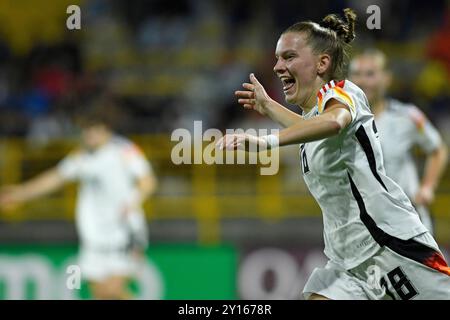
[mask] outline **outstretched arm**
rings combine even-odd
[[[252,109],[257,111],[261,114],[267,116],[285,128],[291,126],[303,118],[300,115],[288,109],[272,99],[269,96],[252,72],[250,75],[250,83],[243,83],[244,91],[236,91],[235,94],[238,98],[238,102],[246,109]]]
[[[28,201],[43,196],[59,189],[64,183],[64,178],[60,174],[56,168],[53,168],[28,181],[18,185],[8,186],[4,188],[0,191],[0,206],[5,207]]]
[[[258,137],[246,134],[234,134],[224,136],[218,143],[219,148],[231,150],[237,149],[246,150],[262,150],[274,147],[301,143],[318,140],[337,135],[351,123],[351,114],[347,106],[334,99],[330,99],[327,103],[325,111],[319,116],[309,119],[301,119],[291,126],[280,131],[277,136],[271,135],[263,137]]]
[[[327,104],[327,108],[324,113],[316,117],[306,120],[303,119],[288,128],[281,130],[278,137],[280,146],[295,144],[319,140],[339,134],[344,129],[351,123],[351,115],[347,107],[336,100],[332,99]]]

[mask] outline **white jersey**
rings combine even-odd
[[[417,168],[411,151],[413,146],[418,146],[427,153],[429,153],[437,149],[441,143],[441,138],[438,132],[421,111],[413,105],[403,103],[397,100],[389,99],[386,106],[385,110],[376,117],[376,124],[379,130],[380,139],[384,160],[387,175],[400,185],[410,199],[413,199],[418,191],[420,186]]]
[[[300,149],[303,176],[308,188],[317,201],[323,212],[325,253],[329,259],[347,269],[357,266],[375,254],[383,246],[388,244],[393,239],[407,240],[427,231],[408,198],[399,186],[385,174],[382,152],[375,123],[366,97],[362,90],[350,81],[345,80],[338,82],[331,81],[319,91],[317,104],[309,113],[304,115],[305,120],[321,114],[329,99],[335,99],[347,106],[351,113],[352,119],[351,124],[338,135],[320,140],[301,144]]]
[[[138,147],[128,140],[115,136],[105,145],[94,151],[81,150],[70,154],[59,163],[58,168],[59,173],[67,180],[77,180],[81,183],[78,194],[76,213],[76,224],[82,245],[101,250],[111,250],[125,247],[130,242],[130,231],[125,219],[125,208],[137,194],[136,179],[151,173],[151,167]],[[130,214],[139,215],[143,223],[145,222],[141,208]]]

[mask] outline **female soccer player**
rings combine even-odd
[[[372,110],[379,132],[385,167],[387,175],[399,184],[414,205],[423,223],[432,234],[433,232],[433,223],[427,207],[433,201],[435,191],[447,162],[447,149],[439,133],[426,117],[416,106],[404,103],[385,96],[391,80],[391,75],[387,67],[387,58],[383,52],[373,49],[369,49],[352,58],[349,69],[349,78],[365,92]],[[413,146],[418,146],[427,154],[423,176],[420,182],[412,151]]]
[[[147,232],[141,204],[155,189],[156,181],[150,165],[136,145],[111,131],[109,106],[100,103],[95,105],[79,117],[78,121],[82,129],[82,145],[63,159],[57,166],[22,184],[4,189],[0,194],[0,205],[6,207],[41,197],[62,187],[64,183],[75,180],[80,182],[76,212],[76,224],[81,244],[80,249],[79,264],[82,277],[88,280],[92,294],[95,299],[126,299],[131,297],[127,289],[127,284],[135,269],[147,244]]]
[[[362,90],[350,81],[343,79],[345,68],[346,47],[354,38],[354,27],[356,16],[351,9],[345,9],[345,22],[336,15],[328,15],[319,24],[309,21],[296,23],[283,32],[278,41],[275,54],[277,60],[274,70],[282,83],[286,101],[302,108],[302,117],[290,111],[271,99],[253,74],[249,75],[251,83],[243,83],[245,90],[236,92],[239,104],[268,116],[285,127],[279,134],[260,137],[243,134],[227,135],[217,143],[220,148],[229,149],[270,148],[292,144],[300,144],[301,167],[306,184],[322,209],[324,226],[325,253],[329,259],[327,266],[314,270],[304,289],[306,299],[450,299],[450,271],[435,241],[420,220],[409,200],[397,184],[385,175],[377,129],[366,97]]]

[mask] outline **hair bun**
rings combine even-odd
[[[335,31],[338,37],[346,43],[349,43],[354,40],[355,36],[355,31],[354,33],[356,19],[356,15],[354,11],[349,8],[344,9],[345,22],[338,16],[334,14],[330,14],[323,18],[322,22],[319,23],[319,25],[325,28]]]

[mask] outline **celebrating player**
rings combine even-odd
[[[422,223],[433,233],[433,224],[427,207],[433,201],[435,191],[447,162],[447,149],[438,132],[421,111],[413,105],[403,103],[397,100],[386,97],[386,92],[391,80],[391,75],[387,68],[386,54],[378,50],[370,49],[354,57],[351,62],[349,78],[365,92],[374,115],[379,132],[385,167],[387,175],[400,185],[414,205],[421,218]],[[424,173],[420,183],[412,151],[413,146],[419,146],[427,155]]]
[[[22,184],[5,188],[0,194],[0,205],[6,207],[41,197],[62,187],[67,181],[80,181],[76,212],[76,225],[81,243],[79,261],[82,277],[88,280],[93,297],[97,299],[123,299],[132,298],[127,288],[128,281],[135,270],[148,241],[145,218],[141,206],[143,201],[155,190],[156,182],[150,165],[136,145],[122,137],[115,135],[111,129],[111,111],[105,103],[98,101],[77,118],[82,130],[82,143],[80,147],[69,154],[55,167]]]
[[[366,97],[362,90],[350,81],[343,79],[346,63],[346,47],[354,38],[354,27],[356,16],[351,9],[345,9],[345,21],[335,15],[328,15],[319,24],[309,21],[296,23],[283,32],[278,41],[275,54],[277,60],[274,70],[281,81],[286,101],[302,108],[302,116],[290,111],[270,98],[252,73],[249,82],[242,84],[245,90],[236,92],[238,102],[248,109],[253,109],[286,127],[277,134],[261,137],[244,134],[225,135],[218,143],[218,147],[225,149],[241,149],[274,147],[300,143],[301,166],[305,182],[322,209],[324,226],[325,253],[329,259],[327,266],[314,270],[304,289],[306,299],[450,299],[450,271],[435,241],[421,221],[410,201],[398,185],[385,174],[377,128]]]

